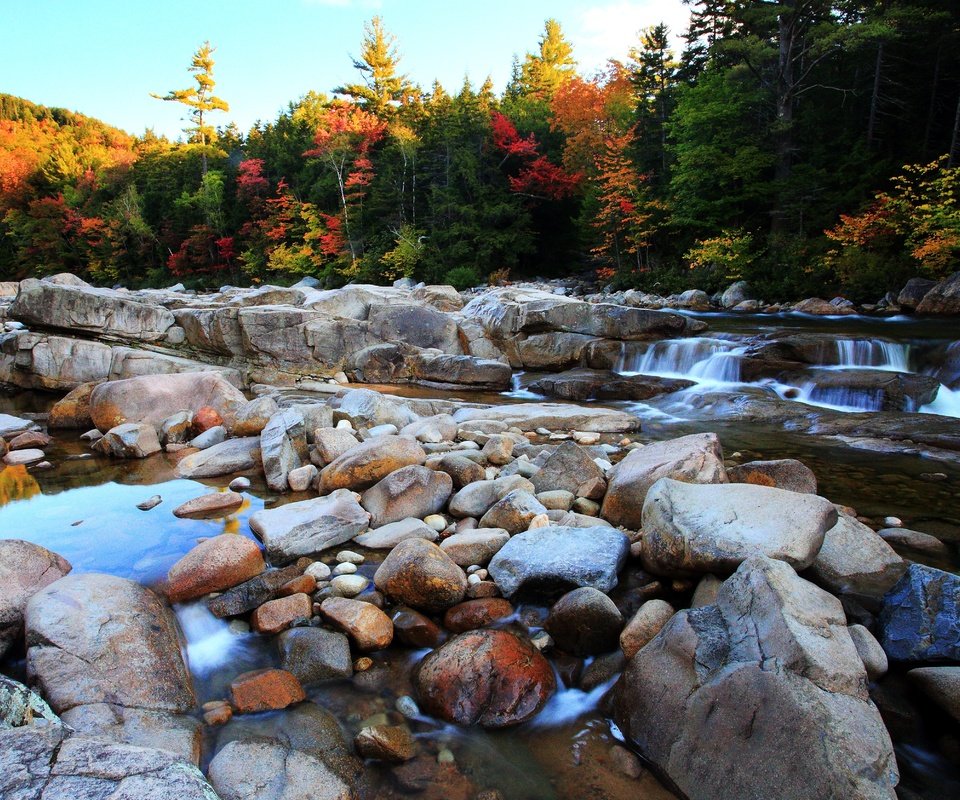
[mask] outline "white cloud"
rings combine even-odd
[[[678,0],[621,0],[617,2],[591,6],[582,10],[575,21],[574,27],[564,31],[574,46],[574,55],[578,60],[582,71],[588,74],[603,67],[609,58],[625,60],[629,49],[639,42],[638,32],[642,29],[663,22],[668,26],[675,51],[678,56],[682,37],[686,30],[689,19],[689,9]]]

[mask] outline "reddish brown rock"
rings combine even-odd
[[[499,596],[499,590],[496,584],[490,580],[484,580],[469,585],[466,596],[469,599],[491,598]]]
[[[261,551],[253,540],[236,534],[222,534],[205,541],[195,547],[172,566],[168,573],[167,595],[171,603],[178,603],[197,598],[212,592],[228,589],[258,575],[264,571],[265,565]]]
[[[286,597],[301,593],[312,594],[316,589],[317,583],[315,578],[309,575],[304,574],[293,579],[281,586],[278,593],[279,597]]]
[[[305,694],[301,685],[294,675],[284,670],[276,669],[263,669],[243,673],[235,678],[230,686],[232,704],[238,713],[248,713],[271,710],[279,710],[305,699]]]
[[[323,493],[329,493],[339,488],[360,489],[369,487],[395,471],[409,465],[422,464],[426,459],[426,454],[416,440],[411,437],[401,436],[377,436],[354,447],[328,464],[320,473],[320,488]]]
[[[392,550],[377,570],[374,577],[375,586],[396,601],[430,612],[441,611],[461,601],[467,589],[467,581],[465,573],[440,547],[423,539],[416,538],[403,541]]]
[[[192,426],[196,434],[200,434],[214,427],[220,426],[224,425],[224,420],[220,413],[212,407],[208,405],[200,407],[193,416]]]
[[[468,600],[448,609],[444,617],[444,626],[452,632],[459,633],[484,627],[497,620],[508,617],[514,613],[513,605],[505,598],[484,598]]]
[[[8,443],[8,450],[13,451],[27,449],[43,449],[49,445],[52,440],[49,435],[40,431],[27,431],[12,438]]]
[[[296,620],[302,618],[309,618],[312,614],[312,602],[308,594],[300,593],[268,601],[255,610],[251,616],[251,627],[258,632],[268,634],[275,634],[286,629]]]
[[[387,615],[372,604],[357,600],[339,597],[332,597],[324,600],[320,607],[320,614],[337,628],[347,634],[360,650],[370,651],[386,648],[393,640],[393,624]]]
[[[442,642],[444,635],[439,626],[423,614],[409,607],[401,606],[393,610],[392,619],[396,637],[404,644],[410,647],[421,648],[425,647],[434,648]]]
[[[486,629],[458,635],[425,658],[417,675],[417,684],[421,707],[424,711],[447,721],[463,725],[479,724],[490,729],[518,724],[530,719],[540,710],[556,687],[554,674],[549,663],[530,643],[502,630]]]
[[[410,731],[406,726],[382,725],[364,727],[356,736],[354,742],[357,752],[364,758],[374,759],[401,763],[414,757],[416,753],[416,742]]]
[[[190,518],[195,519],[214,518],[227,516],[237,510],[243,503],[243,496],[231,491],[209,493],[185,502],[172,511],[177,518]]]
[[[48,421],[48,429],[79,429],[88,430],[94,426],[90,411],[90,397],[99,382],[87,382],[79,385],[52,406]]]

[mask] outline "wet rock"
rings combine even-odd
[[[346,598],[332,597],[324,600],[321,605],[320,612],[325,619],[349,636],[359,649],[365,651],[379,650],[389,646],[393,638],[393,624],[388,616],[378,608],[368,602]]]
[[[890,545],[908,548],[918,551],[941,556],[947,554],[949,550],[945,543],[933,536],[925,533],[905,528],[885,528],[877,532],[879,536]]]
[[[484,598],[465,601],[449,608],[444,615],[444,627],[455,633],[460,633],[485,627],[496,621],[514,615],[514,608],[510,602],[502,598]]]
[[[281,589],[292,580],[301,575],[305,567],[299,560],[297,563],[281,569],[267,571],[224,592],[208,602],[208,609],[219,618],[239,615],[251,611],[269,600],[279,596]]]
[[[391,549],[403,541],[410,538],[420,538],[430,541],[435,541],[438,537],[438,532],[418,519],[408,518],[379,527],[356,536],[353,540],[355,544],[372,549]]]
[[[42,450],[48,446],[52,440],[50,436],[40,431],[27,431],[14,437],[7,442],[8,449],[12,451],[28,449],[37,449]]]
[[[161,447],[155,428],[150,424],[126,423],[112,428],[96,443],[95,448],[104,454],[120,458],[144,458],[160,451]]]
[[[576,656],[594,655],[611,651],[616,647],[623,624],[623,618],[613,601],[604,593],[591,587],[584,587],[573,590],[562,596],[551,609],[545,628],[560,649]]]
[[[204,406],[211,406],[226,420],[232,420],[234,413],[247,402],[242,392],[229,383],[219,372],[204,371],[144,376],[102,383],[93,390],[90,401],[90,412],[95,426],[103,432],[123,423],[145,423],[158,428],[164,419],[179,411],[187,410],[193,412]]]
[[[498,728],[521,723],[535,716],[555,689],[554,675],[549,663],[530,643],[502,630],[485,629],[458,635],[425,658],[416,677],[420,705],[428,713],[450,722],[462,725],[478,724],[488,728]]]
[[[878,619],[879,640],[888,657],[895,661],[917,662],[960,661],[960,576],[920,564],[913,563],[885,597]]]
[[[531,391],[568,401],[601,400],[623,400],[642,401],[664,394],[687,388],[694,385],[693,381],[655,376],[639,375],[625,376],[612,371],[579,368],[540,378],[529,386]]]
[[[928,291],[916,308],[917,314],[960,315],[960,272],[956,272],[942,280]]]
[[[185,502],[172,511],[175,517],[181,518],[200,519],[219,518],[228,516],[240,508],[244,501],[242,495],[230,491],[209,493]]]
[[[645,602],[627,624],[619,636],[620,647],[627,660],[631,659],[662,630],[676,612],[672,605],[661,599],[652,599]]]
[[[456,411],[453,416],[458,425],[475,420],[490,420],[502,422],[509,427],[516,427],[523,431],[534,431],[539,428],[568,431],[573,430],[604,433],[627,432],[640,429],[640,419],[633,415],[612,409],[599,407],[584,408],[580,406],[551,403],[524,403],[520,404],[509,404],[488,408],[463,408]]]
[[[611,527],[578,528],[551,526],[521,533],[512,537],[489,563],[489,574],[504,596],[510,597],[523,587],[537,591],[554,591],[589,586],[606,593],[616,586],[618,573],[625,563],[629,550],[629,540],[625,534]]]
[[[180,603],[235,586],[263,572],[265,568],[263,557],[255,542],[245,537],[234,534],[221,534],[205,541],[193,548],[172,566],[168,572],[166,593],[171,603]]]
[[[357,751],[361,757],[398,763],[407,761],[416,755],[416,743],[409,729],[403,725],[377,725],[363,728],[356,736],[354,742]]]
[[[392,436],[381,436],[359,444],[324,467],[320,475],[321,487],[323,491],[329,492],[339,488],[362,489],[371,486],[395,471],[407,466],[422,464],[426,459],[426,455],[416,440],[410,437]]]
[[[344,634],[320,628],[308,627],[300,627],[284,631],[276,639],[281,668],[290,672],[298,679],[303,686],[308,686],[328,680],[340,678],[349,678],[353,673],[349,642]]]
[[[512,534],[518,533],[527,529],[533,519],[540,514],[545,514],[546,510],[531,493],[521,490],[513,490],[495,503],[483,516],[479,522],[479,528],[499,528],[507,531]]]
[[[231,431],[232,435],[236,437],[248,437],[259,436],[269,421],[279,410],[276,400],[269,396],[263,396],[252,400],[237,408]]]
[[[149,511],[156,507],[162,503],[162,497],[159,495],[153,495],[145,501],[137,504],[137,508],[142,511]]]
[[[849,594],[861,599],[877,602],[891,589],[906,569],[906,565],[889,544],[868,527],[847,514],[840,513],[836,525],[827,530],[820,550],[810,567],[810,578],[834,594]]]
[[[419,465],[412,465],[397,469],[362,494],[361,504],[371,515],[370,525],[375,528],[409,518],[422,518],[442,510],[453,490],[452,478],[444,472],[438,472]]]
[[[767,798],[773,785],[779,798],[833,797],[839,792],[846,798],[893,798],[898,776],[892,744],[878,712],[867,695],[865,670],[845,625],[843,610],[836,598],[797,576],[788,564],[758,555],[744,562],[720,590],[716,605],[677,613],[660,634],[631,660],[615,694],[615,720],[627,737],[692,800],[721,797]]]
[[[86,430],[91,428],[94,424],[90,413],[90,399],[94,389],[99,384],[98,380],[79,384],[51,407],[48,423],[49,429],[75,429]]]
[[[421,648],[427,647],[434,648],[442,642],[444,635],[439,626],[427,617],[416,610],[403,606],[398,606],[392,613],[391,617],[397,639],[408,647]]]
[[[439,547],[423,539],[407,539],[395,547],[379,566],[374,576],[374,582],[377,588],[398,602],[429,612],[441,611],[463,600],[467,585],[466,576],[461,568]]]
[[[246,672],[237,676],[230,684],[231,703],[238,713],[249,713],[281,709],[305,699],[305,695],[299,681],[288,671],[277,669],[264,669]]]
[[[228,440],[196,453],[187,456],[179,461],[176,468],[177,475],[184,478],[210,478],[258,468],[261,464],[260,437],[247,437]]]
[[[180,716],[192,712],[196,704],[190,677],[180,651],[176,625],[172,614],[151,591],[129,580],[93,573],[65,576],[32,596],[25,609],[28,674],[54,709],[75,730],[128,743],[164,747],[194,762],[199,755],[195,723]]]
[[[349,490],[338,490],[329,495],[291,503],[275,508],[258,511],[250,517],[250,527],[265,545],[268,557],[275,563],[286,563],[298,557],[314,554],[346,542],[367,529],[369,515],[357,502],[355,496]]]
[[[71,571],[71,565],[66,559],[38,545],[17,539],[1,539],[0,544],[0,659],[23,634],[23,615],[27,602],[34,594]]]
[[[579,494],[578,489],[591,481],[598,481],[605,490],[606,484],[604,473],[583,448],[573,442],[564,442],[552,452],[532,479],[536,493],[559,490],[567,491],[575,495]]]
[[[782,382],[798,385],[811,382],[815,383],[818,391],[855,392],[869,397],[879,405],[877,410],[901,412],[911,412],[934,400],[940,388],[940,381],[932,376],[865,369],[830,370],[826,369],[808,369],[797,373],[782,373],[779,377]]]
[[[910,670],[907,674],[908,678],[955,720],[960,723],[960,666],[942,666],[917,668]]]
[[[309,618],[312,614],[312,601],[307,593],[297,593],[268,601],[256,609],[251,616],[250,625],[256,632],[267,634],[276,634],[290,627],[292,623],[298,619]]]
[[[771,487],[808,494],[817,494],[817,482],[815,474],[803,463],[794,459],[782,459],[770,461],[752,461],[727,469],[727,476],[731,483],[745,483]]]
[[[486,566],[490,560],[509,540],[510,534],[504,529],[486,529],[478,528],[473,530],[461,533],[457,533],[444,539],[440,544],[440,548],[459,566],[463,568],[473,565]]]
[[[880,644],[867,628],[859,624],[852,624],[847,628],[851,638],[864,665],[869,680],[876,681],[883,677],[888,672],[888,659]]]
[[[642,525],[641,515],[648,489],[658,480],[665,477],[692,483],[710,484],[727,482],[721,446],[715,433],[703,433],[651,444],[633,451],[609,472],[607,489],[600,515],[612,524],[637,531]]]
[[[469,484],[459,491],[450,499],[449,508],[450,515],[460,518],[471,517],[478,518],[483,516],[494,504],[514,490],[520,490],[532,493],[534,488],[532,483],[519,475],[514,475],[492,480],[484,480]]]
[[[825,534],[837,521],[837,512],[830,502],[820,497],[749,484],[689,484],[663,477],[648,490],[642,518],[644,533],[641,552],[645,569],[656,574],[729,573],[750,556],[760,554],[785,561],[798,569],[804,569],[813,562],[823,543]]]

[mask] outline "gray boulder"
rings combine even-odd
[[[280,668],[292,673],[304,687],[327,680],[339,678],[349,678],[353,673],[349,642],[344,634],[324,629],[311,627],[299,627],[283,631],[276,639],[277,647],[280,658]]]
[[[23,634],[23,612],[28,601],[32,595],[70,572],[71,566],[67,560],[39,545],[16,539],[0,539],[0,659]]]
[[[303,415],[292,409],[286,409],[271,416],[260,435],[261,456],[267,484],[272,491],[283,492],[288,490],[288,473],[310,462],[307,447],[306,431]]]
[[[606,481],[604,473],[593,460],[586,450],[573,442],[568,441],[561,444],[550,454],[539,470],[531,479],[537,493],[556,490],[564,490],[576,495],[581,486],[595,480],[604,485]]]
[[[879,640],[889,658],[894,661],[917,662],[960,661],[960,576],[913,562],[897,583],[886,595],[878,618]]]
[[[95,448],[104,454],[120,458],[144,458],[160,451],[161,447],[156,429],[151,424],[137,423],[125,423],[112,428],[96,443]]]
[[[258,468],[261,463],[260,437],[246,437],[229,440],[188,456],[179,461],[176,468],[177,475],[184,478],[210,478]]]
[[[361,504],[371,515],[370,525],[375,528],[409,518],[423,518],[443,509],[452,492],[453,484],[451,477],[447,473],[431,470],[421,465],[411,465],[395,470],[362,494]]]

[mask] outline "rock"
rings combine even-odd
[[[355,544],[372,549],[391,549],[403,541],[410,538],[420,538],[430,541],[435,541],[438,537],[438,532],[419,519],[407,518],[358,535],[353,540]]]
[[[219,518],[228,516],[240,508],[244,501],[242,495],[230,491],[209,493],[193,499],[182,504],[172,511],[175,517],[182,518],[200,519]]]
[[[16,539],[0,539],[0,659],[23,634],[24,610],[28,601],[34,594],[71,571],[71,565],[66,559],[36,544]]]
[[[226,420],[232,420],[235,412],[247,402],[243,394],[217,372],[205,371],[174,374],[148,375],[103,383],[94,388],[90,400],[90,413],[96,427],[104,432],[123,423],[146,423],[158,429],[164,419],[179,411],[187,410],[193,412],[204,406],[211,406]]]
[[[5,438],[30,430],[35,429],[36,425],[32,420],[22,418],[3,413],[0,413],[0,437]]]
[[[809,368],[800,372],[780,372],[779,381],[797,386],[813,382],[816,386],[813,397],[817,398],[816,392],[830,392],[835,397],[838,392],[852,394],[856,397],[865,397],[876,406],[874,410],[901,412],[913,412],[934,400],[940,388],[940,382],[937,378],[927,375],[876,370],[867,368],[835,370]]]
[[[138,423],[126,423],[110,429],[96,444],[96,449],[108,455],[120,458],[144,458],[162,450],[155,428],[151,425]]]
[[[459,633],[484,627],[498,620],[513,616],[514,608],[510,602],[502,598],[482,598],[468,600],[451,607],[446,612],[443,619],[444,627],[455,633]]]
[[[534,489],[532,482],[518,475],[514,475],[492,480],[484,480],[469,484],[459,491],[449,500],[449,513],[458,518],[472,517],[477,518],[481,517],[498,501],[514,490],[519,490],[532,493]]]
[[[709,297],[704,291],[695,289],[683,291],[677,298],[677,303],[679,307],[693,310],[704,311],[710,310],[710,301]]]
[[[669,621],[675,613],[673,606],[661,599],[652,599],[644,602],[619,635],[619,643],[624,655],[628,661],[657,635]]]
[[[897,297],[897,305],[908,311],[914,311],[920,304],[928,292],[935,287],[937,282],[933,280],[918,277],[909,279]]]
[[[908,671],[907,676],[932,700],[936,703],[955,720],[960,722],[960,666],[942,666],[917,668]]]
[[[853,595],[859,599],[879,602],[886,592],[899,580],[906,568],[903,559],[895,553],[891,546],[871,529],[847,514],[839,513],[836,525],[827,530],[820,550],[810,567],[810,577],[817,583],[835,594]]]
[[[232,479],[228,485],[228,489],[237,492],[241,492],[249,490],[251,486],[250,478],[242,477],[243,476]]]
[[[308,619],[312,614],[312,603],[308,594],[298,593],[268,601],[255,610],[251,617],[250,625],[257,633],[276,634],[290,627],[295,620],[302,619]]]
[[[487,728],[499,728],[521,723],[535,716],[555,689],[554,674],[549,663],[530,643],[502,630],[487,629],[460,634],[427,656],[421,664],[416,680],[421,709],[449,722],[461,725],[478,724]]]
[[[443,641],[444,635],[439,626],[427,617],[419,612],[406,606],[399,606],[393,610],[391,617],[396,638],[406,646],[417,648],[435,648]]]
[[[191,438],[193,426],[193,418],[191,413],[187,411],[180,411],[168,417],[161,422],[159,429],[159,438],[162,444],[183,444],[188,442]]]
[[[625,562],[629,551],[629,539],[622,532],[610,527],[578,528],[551,526],[514,535],[493,558],[488,567],[490,576],[504,595],[511,598],[522,587],[543,591],[553,591],[588,586],[607,593],[616,586],[618,574]]]
[[[378,725],[362,728],[353,741],[357,751],[361,757],[399,763],[406,761],[414,757],[416,753],[416,743],[408,728],[402,725]]]
[[[159,495],[153,495],[145,501],[137,504],[137,508],[142,511],[147,511],[151,510],[162,503],[162,497]]]
[[[437,443],[455,440],[457,433],[457,424],[449,414],[440,414],[425,417],[410,423],[400,430],[400,435],[411,436],[424,443]]]
[[[905,528],[884,528],[876,533],[889,544],[935,555],[943,556],[949,552],[948,548],[945,543],[935,537],[925,533]]]
[[[37,694],[24,685],[4,676],[0,675],[0,731],[46,722],[54,724],[60,724],[60,720],[45,701]]]
[[[325,496],[301,501],[259,511],[250,517],[250,527],[265,545],[269,559],[276,563],[288,562],[300,556],[312,555],[350,540],[367,529],[369,515],[358,503],[353,493],[347,490],[339,490]]]
[[[606,483],[604,473],[583,448],[573,442],[564,442],[552,452],[532,479],[536,493],[563,489],[577,496],[580,487],[592,480],[599,480],[605,489]]]
[[[925,294],[922,300],[916,308],[916,313],[921,314],[955,315],[960,314],[960,272],[955,272],[938,283]]]
[[[560,649],[574,656],[587,656],[608,652],[616,648],[623,624],[622,615],[613,602],[605,593],[591,587],[582,587],[567,593],[560,598],[551,609],[544,627]]]
[[[448,454],[443,456],[436,468],[448,474],[452,478],[454,490],[459,490],[471,483],[485,480],[485,470],[480,464],[463,456],[455,454]]]
[[[808,298],[793,305],[793,311],[817,316],[831,316],[855,313],[853,309],[847,308],[841,308],[830,303],[820,298]]]
[[[484,566],[488,564],[490,560],[507,542],[510,538],[510,534],[504,529],[484,529],[478,528],[467,532],[454,534],[444,539],[440,544],[440,548],[461,568],[465,568],[474,564]]]
[[[770,461],[752,461],[727,469],[727,476],[731,483],[745,483],[771,487],[808,494],[817,494],[817,482],[815,474],[801,462],[794,459],[782,459]]]
[[[884,598],[878,620],[879,640],[888,657],[895,661],[915,662],[960,661],[960,577],[951,573],[912,562],[900,579]]]
[[[533,519],[540,514],[545,514],[546,510],[531,493],[521,490],[514,490],[495,503],[483,516],[479,522],[479,528],[499,528],[507,531],[512,534],[518,533],[527,529]]]
[[[281,709],[305,699],[304,691],[294,675],[284,670],[276,669],[260,669],[239,674],[230,684],[231,703],[238,714]]]
[[[467,589],[467,581],[463,570],[439,547],[423,539],[416,538],[403,541],[392,550],[378,568],[374,576],[375,586],[397,602],[430,612],[441,611],[461,601]]]
[[[339,574],[332,579],[331,584],[332,595],[352,598],[358,595],[362,592],[369,586],[370,580],[365,576],[358,574]]]
[[[717,594],[722,583],[720,579],[710,573],[702,576],[698,583],[691,600],[691,607],[695,608],[715,604]]]
[[[208,609],[218,618],[240,615],[253,610],[267,601],[279,596],[284,587],[301,575],[306,567],[305,561],[309,563],[308,559],[280,569],[267,571],[236,586],[208,601]]]
[[[320,480],[322,491],[329,492],[339,488],[362,489],[371,486],[395,471],[407,466],[422,464],[426,459],[426,455],[416,440],[410,437],[394,436],[384,436],[371,439],[356,446],[330,463],[321,471]]]
[[[196,434],[202,434],[216,427],[224,427],[224,420],[220,413],[216,409],[211,406],[201,406],[193,415],[193,427]]]
[[[151,591],[131,581],[107,575],[90,573],[66,576],[42,589],[29,600],[25,612],[28,676],[64,721],[79,732],[132,744],[144,744],[167,749],[195,762],[199,755],[195,722],[182,716],[193,712],[196,702],[189,674],[181,655],[175,618]]]
[[[568,511],[572,508],[575,497],[573,493],[562,490],[553,490],[551,491],[538,492],[536,495],[537,500],[549,511],[551,510]]]
[[[418,416],[401,400],[390,397],[368,389],[348,389],[339,393],[335,402],[335,418],[347,418],[356,425],[371,427],[382,424],[393,424],[399,429],[417,420]]]
[[[323,600],[320,609],[321,616],[349,636],[358,648],[363,651],[370,651],[383,649],[389,646],[393,638],[393,623],[385,613],[371,603],[347,598],[331,597]]]
[[[692,483],[710,484],[727,482],[721,446],[715,433],[689,435],[671,440],[651,444],[633,451],[609,472],[607,489],[600,515],[612,524],[637,531],[642,525],[642,511],[648,490],[658,480],[665,477]]]
[[[640,429],[640,421],[636,416],[617,410],[594,406],[588,409],[580,406],[552,403],[524,403],[520,404],[508,404],[487,408],[460,408],[452,416],[459,425],[475,420],[490,420],[502,422],[509,427],[517,427],[523,431],[535,431],[538,427],[554,430],[612,433],[634,431]]]
[[[210,478],[255,469],[261,465],[260,441],[259,437],[247,437],[245,438],[231,439],[202,451],[186,456],[177,463],[176,470],[177,475],[184,478]]]
[[[292,673],[304,687],[328,680],[340,678],[349,678],[353,673],[349,642],[344,634],[320,628],[308,627],[299,627],[284,631],[276,639],[281,668]]]
[[[49,429],[78,429],[85,430],[93,427],[93,422],[90,412],[90,399],[94,389],[100,382],[92,381],[80,384],[70,391],[52,406],[47,424]]]
[[[320,428],[315,430],[314,435],[315,452],[317,457],[317,466],[325,466],[359,445],[356,437],[351,431],[337,428]]]
[[[883,677],[888,671],[888,659],[880,644],[867,628],[859,624],[851,624],[847,629],[864,666],[869,680],[876,681]]]
[[[317,478],[319,472],[316,466],[312,464],[307,464],[303,466],[292,470],[287,475],[290,491],[301,492],[308,490]]]
[[[514,440],[508,436],[492,435],[483,446],[481,453],[491,465],[505,465],[511,461],[514,447]]]
[[[758,555],[745,561],[719,591],[716,605],[678,612],[662,631],[630,661],[615,694],[614,719],[627,738],[691,800],[722,797],[766,798],[774,785],[777,797],[893,798],[898,776],[891,740],[875,706],[870,702],[864,668],[848,632],[839,600],[797,576],[788,564]]]
[[[29,449],[37,449],[42,450],[48,446],[52,440],[50,436],[39,431],[27,431],[16,436],[7,442],[8,447],[10,451]]]
[[[837,513],[833,505],[824,498],[750,484],[689,484],[667,478],[662,478],[647,491],[642,518],[643,531],[642,554],[644,568],[656,574],[677,575],[707,572],[722,574],[731,572],[743,561],[753,555],[760,554],[785,561],[798,569],[804,569],[812,564],[824,540],[825,533],[836,523]]]
[[[230,588],[263,572],[265,567],[262,555],[255,542],[245,537],[234,534],[221,534],[205,541],[193,548],[172,566],[168,572],[166,593],[172,603],[185,602],[207,594]]]
[[[529,390],[566,401],[603,400],[622,400],[643,401],[664,394],[694,386],[694,381],[645,375],[624,375],[608,370],[578,368],[559,373],[547,375],[530,384]],[[580,432],[575,432],[575,440],[579,438],[578,444],[594,443],[590,438],[599,435]]]
[[[246,437],[259,436],[269,421],[279,410],[276,400],[269,396],[263,396],[250,401],[237,408],[232,427],[232,434],[237,437]]]
[[[3,457],[3,463],[8,466],[17,466],[33,464],[45,459],[45,455],[42,450],[34,449],[26,449],[6,453]]]
[[[743,280],[732,283],[722,294],[720,300],[720,304],[723,309],[732,309],[746,301],[754,299],[749,284]]]
[[[189,442],[189,446],[203,450],[224,442],[227,437],[227,432],[225,427],[221,426],[216,426],[206,430],[202,433],[195,437]]]
[[[303,415],[294,410],[288,409],[276,413],[270,419],[260,435],[261,453],[267,484],[272,490],[282,492],[288,490],[288,473],[309,462]]]
[[[423,518],[444,508],[453,490],[452,478],[444,472],[438,472],[419,465],[411,465],[395,470],[362,494],[361,504],[371,515],[370,525],[375,528],[408,518]]]

